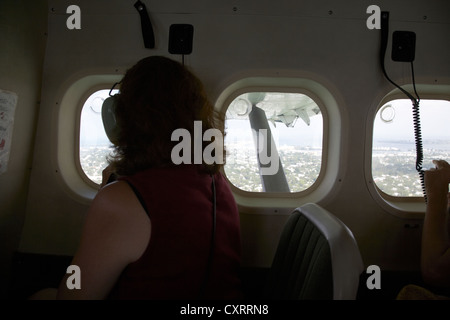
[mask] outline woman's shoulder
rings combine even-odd
[[[150,220],[130,186],[124,181],[117,181],[107,185],[100,189],[88,211],[85,227],[87,233],[97,237],[113,240],[122,245],[117,245],[118,249],[123,246],[125,251],[129,250],[130,259],[134,260],[142,254],[146,247],[150,236],[151,224]]]
[[[93,204],[97,203],[103,205],[116,207],[118,205],[126,205],[133,201],[133,194],[132,190],[126,181],[120,180],[108,184],[101,188],[94,199],[94,203]]]
[[[132,225],[135,220],[139,223],[149,219],[148,218],[145,211],[132,189],[126,181],[116,181],[101,188],[94,199],[90,209],[90,214],[97,217],[99,219],[106,219],[108,220],[113,219],[119,223],[131,224]]]

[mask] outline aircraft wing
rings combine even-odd
[[[248,119],[248,115],[252,110],[252,106],[257,106],[265,111],[267,119],[275,125],[278,122],[282,122],[288,127],[293,127],[298,119],[301,118],[309,127],[310,123],[310,118],[320,113],[321,112],[317,104],[310,98],[304,94],[292,93],[275,93],[270,92],[266,93],[246,93],[236,98],[231,104],[227,112],[227,119]]]

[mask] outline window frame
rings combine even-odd
[[[328,148],[326,148],[328,141],[326,133],[326,127],[328,127],[328,118],[325,107],[320,99],[315,94],[304,88],[297,88],[275,87],[272,86],[268,87],[248,87],[234,92],[227,100],[228,104],[223,108],[223,112],[226,112],[233,101],[240,96],[244,94],[254,92],[277,93],[286,93],[306,95],[316,103],[321,111],[323,127],[322,136],[322,149],[320,171],[314,183],[305,190],[293,192],[265,192],[247,191],[240,188],[233,183],[226,174],[224,169],[224,174],[234,192],[247,196],[254,196],[260,194],[265,194],[272,197],[280,197],[284,198],[295,197],[301,197],[309,194],[314,191],[323,180],[325,163],[327,158],[327,152]],[[226,127],[226,119],[225,121],[225,129]]]
[[[99,185],[90,180],[82,170],[79,158],[79,143],[81,111],[85,102],[93,92],[104,89],[109,89],[123,77],[122,70],[118,68],[114,73],[98,73],[94,74],[83,72],[73,76],[61,86],[55,102],[56,107],[54,141],[56,150],[54,160],[56,173],[64,190],[73,198],[82,203],[89,203],[95,196],[99,189]]]
[[[96,181],[91,180],[84,170],[81,164],[80,153],[80,147],[81,125],[81,117],[84,106],[89,97],[95,93],[102,90],[111,90],[114,83],[109,84],[102,84],[92,87],[87,91],[83,95],[77,108],[76,128],[76,132],[75,151],[76,159],[75,163],[77,171],[79,172],[82,179],[87,185],[92,188],[99,189],[100,184],[95,182]]]
[[[373,199],[388,212],[400,218],[413,219],[422,219],[425,213],[426,208],[426,204],[423,197],[414,197],[396,196],[390,195],[384,192],[376,185],[372,172],[372,160],[373,144],[374,124],[378,111],[385,105],[393,100],[408,99],[400,90],[394,89],[387,94],[378,102],[375,101],[370,111],[366,122],[365,165],[365,172],[366,184]],[[450,85],[425,85],[415,84],[422,100],[443,100],[450,101]],[[401,87],[409,92],[413,92],[414,87],[410,84]],[[427,170],[425,163],[424,170]]]
[[[305,94],[315,101],[321,110],[323,119],[322,152],[322,160],[320,173],[314,184],[304,191],[285,193],[251,192],[239,189],[230,181],[231,188],[239,207],[250,212],[257,208],[259,213],[278,214],[285,209],[291,209],[308,202],[319,202],[326,197],[336,193],[342,180],[341,174],[344,170],[342,160],[343,151],[342,147],[343,137],[347,135],[348,125],[348,119],[345,115],[345,110],[338,106],[343,106],[343,100],[333,86],[327,81],[315,75],[299,73],[294,75],[290,73],[285,75],[278,71],[274,72],[268,71],[263,75],[247,72],[234,76],[223,88],[218,95],[215,104],[216,110],[225,113],[232,101],[242,94],[250,92],[284,92]],[[328,119],[333,118],[333,123]]]

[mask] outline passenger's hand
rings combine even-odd
[[[116,175],[111,165],[108,165],[102,172],[102,182],[100,186],[101,187],[103,187],[116,179]]]
[[[444,160],[432,160],[436,167],[425,171],[425,186],[427,197],[433,199],[441,199],[449,197],[450,169],[450,164]]]

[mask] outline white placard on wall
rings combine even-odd
[[[0,174],[1,174],[7,171],[8,164],[11,147],[12,134],[13,130],[14,120],[14,115],[18,97],[15,93],[3,90],[0,89]]]

